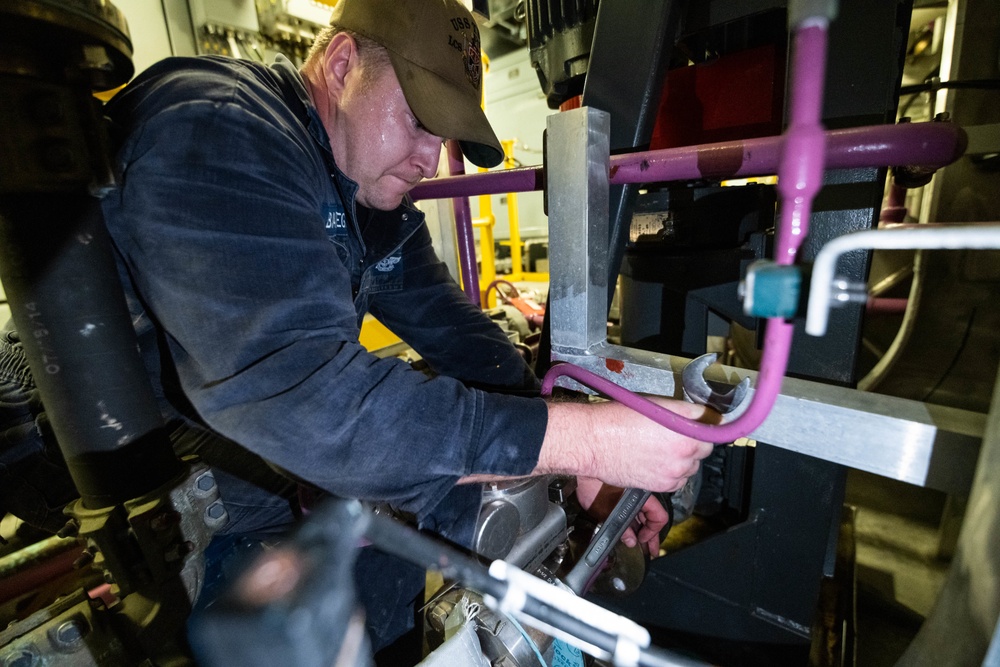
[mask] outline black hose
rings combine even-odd
[[[84,194],[0,196],[0,277],[10,300],[11,312],[48,417],[74,481],[88,508],[106,507],[156,489],[180,473],[181,468],[162,429],[162,419],[148,377],[137,350],[137,345],[97,198]]]

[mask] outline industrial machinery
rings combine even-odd
[[[35,612],[18,617],[0,632],[0,660],[6,665],[34,665],[60,655],[69,664],[136,664],[145,660],[174,665],[186,655],[185,621],[206,574],[202,554],[226,515],[212,470],[176,459],[138,351],[96,197],[112,180],[105,130],[93,91],[111,89],[132,77],[131,44],[123,16],[110,3],[33,1],[1,3],[0,114],[4,125],[0,191],[0,272],[17,329],[51,428],[79,497],[66,507],[66,526],[53,538],[9,559],[4,576],[14,590],[4,592],[4,603]],[[19,591],[16,582],[70,572],[69,563],[81,574],[59,589],[57,600],[39,605],[30,585]],[[64,553],[76,546],[70,561],[57,568],[44,554]],[[54,485],[59,469],[46,469],[35,482]]]
[[[941,603],[901,664],[999,664],[996,492],[1000,487],[1000,390],[993,390],[997,355],[984,362],[994,400],[923,402],[948,384],[943,379],[922,395],[857,391],[870,256],[871,248],[999,248],[996,224],[878,230],[886,171],[926,176],[960,159],[969,137],[954,121],[893,124],[911,3],[832,2],[694,3],[527,2],[524,13],[532,57],[550,107],[575,106],[549,118],[544,166],[440,179],[413,190],[417,200],[545,188],[550,224],[550,287],[536,366],[545,392],[572,391],[582,400],[619,400],[669,428],[720,444],[700,475],[666,503],[674,513],[663,556],[654,560],[616,543],[646,493],[630,488],[607,520],[597,525],[574,504],[572,479],[546,478],[486,487],[472,558],[350,501],[321,503],[288,539],[249,566],[212,608],[187,619],[204,577],[202,553],[226,515],[210,470],[174,458],[141,369],[93,194],[110,183],[103,134],[91,89],[110,89],[131,77],[128,30],[114,7],[104,1],[0,0],[0,109],[5,147],[0,175],[0,272],[35,380],[80,499],[70,505],[67,529],[2,563],[3,582],[26,582],[36,563],[75,563],[67,594],[48,600],[29,587],[3,601],[16,619],[0,635],[0,666],[49,664],[368,665],[371,658],[350,572],[358,539],[445,575],[446,584],[425,608],[430,665],[844,665],[851,665],[850,519],[842,516],[846,468],[968,497],[970,512]],[[190,4],[208,51],[300,47],[320,20],[295,2],[234,3],[223,18],[202,0]],[[727,416],[716,426],[688,422],[644,399],[642,393],[715,402]],[[988,261],[962,267],[984,285],[997,279]],[[608,309],[618,286],[620,325],[609,337]],[[462,276],[474,287],[474,249],[465,248]],[[893,384],[890,368],[875,368],[869,384]],[[996,341],[972,322],[971,316],[966,335]],[[99,396],[97,413],[73,398]],[[725,363],[711,365],[703,354],[715,351]],[[884,365],[906,367],[902,351]],[[102,335],[82,335],[96,319]],[[750,185],[735,180],[778,176]]]

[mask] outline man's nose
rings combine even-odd
[[[433,178],[437,173],[440,160],[440,153],[442,145],[441,139],[428,133],[425,137],[422,137],[416,150],[414,156],[414,161],[420,170],[423,178]]]

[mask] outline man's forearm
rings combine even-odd
[[[712,446],[672,432],[618,403],[584,404],[565,402],[549,402],[548,407],[548,425],[533,475],[562,474],[591,477],[624,487],[639,487],[655,491],[673,491],[682,486],[687,477],[697,471],[700,460],[712,452]],[[714,421],[718,416],[710,410],[684,402],[660,399],[663,404],[687,417]],[[460,479],[461,483],[500,481],[510,478],[487,475],[471,475]]]

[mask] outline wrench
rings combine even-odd
[[[630,488],[625,490],[609,516],[602,524],[579,560],[563,579],[563,583],[577,595],[583,595],[600,572],[612,549],[635,519],[652,492],[636,488]]]
[[[625,490],[609,516],[598,530],[580,559],[563,579],[563,583],[578,595],[583,595],[600,572],[613,547],[636,518],[641,509],[652,493],[635,487]],[[747,377],[732,389],[724,393],[715,391],[704,378],[704,372],[717,358],[717,354],[709,353],[698,357],[687,364],[682,372],[682,389],[686,398],[694,403],[709,406],[723,414],[731,411],[741,404],[748,392],[750,381]]]
[[[698,357],[688,363],[682,371],[682,389],[686,398],[695,404],[706,405],[723,414],[730,412],[740,405],[746,397],[750,386],[750,379],[746,378],[727,392],[718,392],[708,383],[704,376],[705,370],[717,360],[718,354],[710,353]]]

